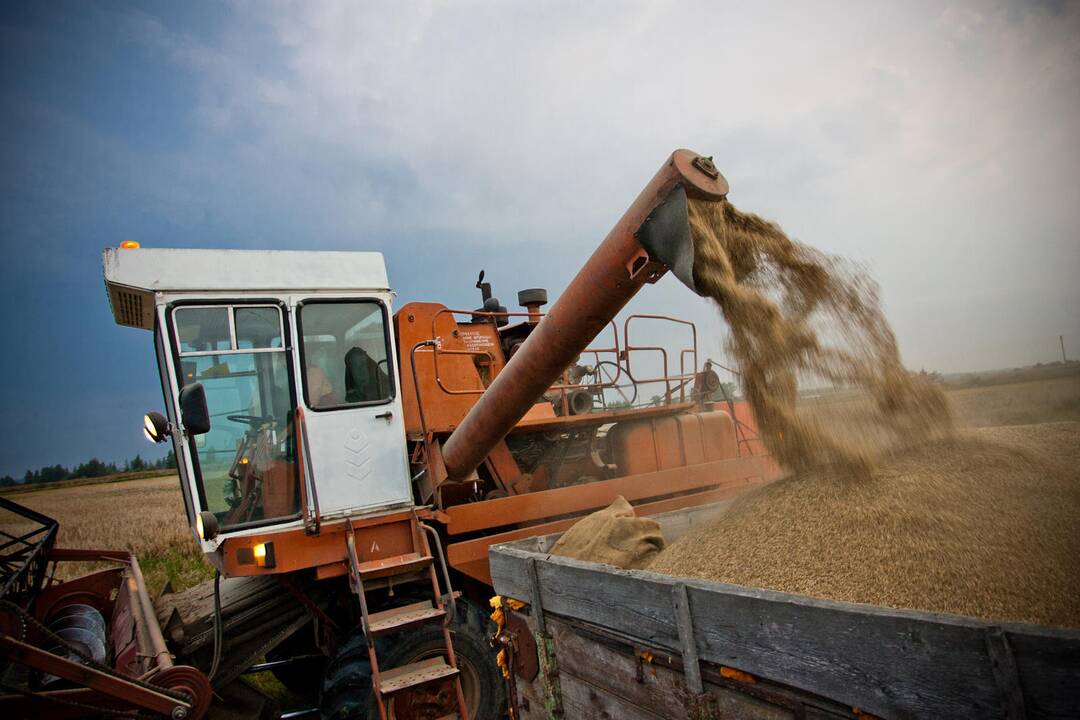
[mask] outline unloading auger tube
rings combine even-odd
[[[697,293],[693,280],[693,246],[687,213],[687,197],[718,200],[726,196],[729,186],[710,159],[681,148],[672,154],[603,241],[556,302],[443,445],[442,453],[448,479],[461,481],[469,477],[498,442],[502,440],[531,407],[645,283],[655,282],[669,269],[685,284]]]

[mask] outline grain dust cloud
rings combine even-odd
[[[1080,425],[1074,422],[957,431],[944,392],[927,377],[904,369],[895,338],[881,308],[874,282],[852,266],[791,240],[776,225],[722,202],[691,202],[690,221],[695,243],[695,284],[715,302],[730,328],[729,349],[738,366],[743,393],[752,407],[767,447],[789,474],[785,478],[742,495],[716,519],[698,527],[661,552],[649,566],[652,571],[841,600],[1063,626],[1080,627],[1080,603],[1075,592],[1080,575],[1080,475],[1066,458],[1075,453]],[[834,412],[808,410],[800,381],[808,378],[859,391],[856,399],[833,403]]]
[[[866,470],[879,452],[901,440],[908,442],[950,429],[951,415],[942,391],[924,378],[908,372],[902,365],[895,337],[881,309],[876,286],[867,275],[848,264],[790,239],[778,226],[752,214],[743,213],[726,201],[689,201],[690,226],[695,243],[694,281],[699,291],[713,299],[730,328],[729,350],[739,369],[742,391],[753,409],[765,445],[781,464],[796,471],[824,463]],[[833,419],[798,413],[799,383],[807,379],[864,390],[869,401],[861,405],[858,422],[848,423],[843,433]]]

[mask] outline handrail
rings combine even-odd
[[[311,512],[314,528],[310,530],[305,516],[305,531],[313,535],[319,535],[321,528],[321,514],[310,456],[307,450],[309,443],[307,433],[306,423],[302,409],[298,405],[296,409],[297,443],[297,451],[304,487],[310,490],[311,506]],[[304,513],[308,515],[308,503],[305,502]]]
[[[476,311],[448,308],[444,308],[432,314],[431,327],[431,336],[434,341],[433,358],[436,384],[444,393],[454,395],[481,395],[487,388],[463,390],[448,388],[443,384],[438,362],[439,354],[476,355],[488,356],[493,364],[496,358],[489,351],[473,350],[444,349],[439,346],[437,330],[437,319],[443,314],[493,318],[526,317],[544,317],[545,313]],[[602,390],[616,385],[621,375],[622,366],[619,366],[620,372],[608,383],[577,384],[563,383],[550,386],[549,390],[563,391],[581,389]],[[610,353],[618,360],[621,353],[618,328],[614,320],[608,323],[612,330],[614,341],[614,347],[588,348],[584,349],[581,354],[591,354],[599,361],[600,353]]]

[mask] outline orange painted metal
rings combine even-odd
[[[479,331],[473,326],[463,335],[459,325],[444,305],[436,303],[410,303],[401,307],[394,317],[395,330],[402,367],[400,378],[405,428],[409,435],[415,437],[421,434],[419,403],[423,403],[424,419],[429,433],[446,433],[456,427],[472,407],[485,387],[469,345],[476,342]],[[407,366],[410,350],[416,343],[437,338],[446,352],[440,355],[437,366],[434,350],[429,347],[418,350],[414,355],[419,394],[413,380],[412,368]],[[495,359],[489,371],[494,375],[502,368],[501,351],[496,342],[491,357]],[[482,323],[485,327],[495,331],[491,323]],[[449,388],[458,392],[448,393],[442,388]]]
[[[736,430],[741,454],[764,455],[768,454],[768,450],[760,436],[753,412],[748,402],[744,401],[736,401],[731,403],[717,403],[718,406],[729,409],[732,414],[736,424]]]
[[[309,535],[301,528],[272,531],[239,537],[230,537],[223,541],[219,551],[223,564],[223,573],[226,577],[282,574],[312,568],[329,568],[321,572],[324,577],[343,574],[346,557],[346,535],[349,531],[349,524],[345,521],[328,522],[324,518],[319,535]],[[376,560],[412,552],[414,545],[411,526],[412,511],[403,511],[390,514],[352,520],[357,550],[362,561]],[[244,557],[250,557],[255,545],[273,541],[276,566],[272,568],[260,568],[253,561],[245,562]]]
[[[519,486],[523,475],[514,457],[505,442],[500,442],[494,446],[485,461],[485,466],[499,489],[511,495],[519,493],[525,489]]]
[[[719,411],[689,413],[646,420],[634,420],[616,423],[608,435],[614,461],[622,474],[635,475],[736,457],[739,452],[734,422],[727,413]]]
[[[448,558],[452,567],[474,579],[490,585],[491,579],[488,561],[488,549],[493,545],[531,537],[564,531],[580,520],[580,516],[535,525],[452,544],[447,547]],[[639,515],[651,515],[696,506],[700,506],[730,498],[755,486],[775,479],[775,475],[749,477],[731,481],[706,491],[688,494],[635,506],[635,513]]]
[[[535,418],[529,413],[511,430],[511,434],[586,427],[626,420],[668,416],[686,412],[693,409],[697,403],[688,402],[687,403],[653,406],[588,413],[579,415],[543,417]]]
[[[712,487],[726,483],[757,477],[775,478],[777,469],[771,458],[765,457],[735,458],[573,486],[460,505],[446,509],[448,534],[455,535],[485,530],[512,524],[531,522],[573,513],[579,513],[605,507],[620,495],[632,502]]]
[[[564,371],[645,283],[656,281],[667,269],[651,259],[635,238],[635,234],[655,208],[665,201],[674,188],[681,185],[690,195],[719,199],[727,194],[727,184],[721,176],[713,177],[692,164],[698,155],[686,150],[678,150],[669,158],[585,264],[551,309],[453,433],[443,447],[443,457],[450,479],[465,479],[485,458],[493,445],[504,437],[525,414],[535,401]]]
[[[557,419],[558,417],[555,413],[553,406],[547,402],[533,404],[517,427],[523,427],[530,423],[537,424]]]

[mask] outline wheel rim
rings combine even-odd
[[[457,710],[456,692],[452,680],[447,682],[434,683],[397,694],[388,702],[387,713],[389,720],[425,720],[444,716]],[[476,717],[480,707],[480,674],[474,664],[467,658],[455,653],[460,678],[468,716],[472,719]],[[418,653],[404,664],[409,664],[435,657],[443,657],[443,651],[439,648],[433,648]]]

